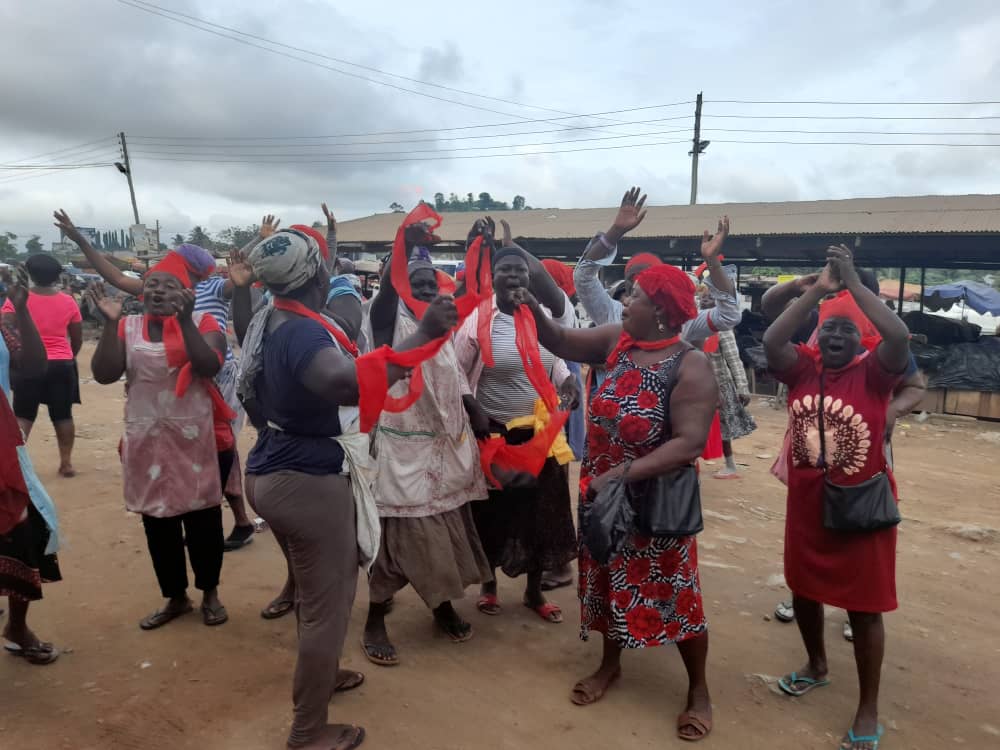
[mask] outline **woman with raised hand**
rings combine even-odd
[[[534,314],[540,343],[559,356],[606,367],[608,376],[590,404],[587,456],[581,469],[580,502],[588,504],[611,478],[622,477],[634,482],[651,479],[692,464],[702,452],[719,394],[707,357],[680,339],[681,330],[697,313],[694,285],[686,273],[673,266],[658,263],[640,272],[623,304],[621,325],[610,324],[588,329],[570,329],[553,325],[531,297],[522,293],[518,301],[528,304]],[[633,529],[622,548],[603,565],[594,560],[584,543],[579,550],[582,639],[594,630],[602,634],[603,654],[598,670],[575,685],[570,699],[579,706],[594,704],[621,675],[621,650],[676,643],[690,679],[686,704],[676,723],[679,738],[692,741],[704,738],[712,729],[712,710],[705,672],[708,646],[708,637],[697,564],[696,537],[653,537]]]
[[[195,575],[195,587],[204,592],[200,608],[205,625],[216,626],[228,622],[228,615],[218,596],[224,542],[221,510],[222,490],[233,463],[234,439],[231,427],[232,414],[213,381],[224,360],[226,344],[222,330],[211,315],[194,312],[195,294],[186,259],[172,251],[148,272],[143,283],[143,315],[122,317],[122,299],[106,297],[100,285],[90,291],[91,300],[106,320],[92,360],[93,377],[102,385],[115,384],[126,375],[125,427],[120,449],[126,509],[141,515],[154,570],[166,604],[140,622],[141,629],[154,630],[194,610],[189,595],[185,546]]]
[[[881,480],[894,498],[895,484],[883,446],[888,404],[909,363],[908,331],[905,324],[861,282],[850,250],[842,245],[828,249],[828,265],[815,281],[781,314],[765,333],[764,346],[771,371],[789,387],[791,450],[788,459],[788,499],[784,555],[785,577],[792,592],[796,619],[809,658],[806,666],[783,677],[777,685],[793,698],[830,684],[824,640],[824,603],[847,610],[852,628],[860,691],[858,708],[840,747],[846,750],[876,750],[884,730],[878,723],[878,694],[885,639],[882,613],[897,608],[895,573],[896,537],[894,501],[879,530],[847,529],[843,523],[833,521],[829,495],[831,482],[845,495],[873,492]],[[844,288],[847,292],[819,305],[817,346],[793,345],[790,340],[821,299]],[[882,339],[868,350],[863,332]]]
[[[378,471],[374,487],[383,539],[369,578],[369,610],[362,645],[366,657],[376,665],[397,665],[400,659],[384,625],[395,593],[410,584],[433,613],[435,624],[455,643],[471,639],[474,629],[455,609],[452,602],[463,598],[466,587],[493,580],[473,519],[473,505],[488,496],[470,416],[483,415],[473,404],[471,392],[452,345],[449,341],[433,358],[421,365],[424,388],[419,400],[401,413],[383,412],[372,437]],[[420,322],[393,286],[390,261],[384,268],[379,291],[368,312],[374,346],[397,345],[415,332]],[[432,264],[424,260],[411,260],[407,268],[410,290],[415,300],[429,304],[439,293],[439,279]],[[481,437],[488,433],[488,424],[481,418],[476,431]]]
[[[491,490],[487,501],[473,505],[476,527],[492,568],[501,570],[511,578],[527,575],[523,604],[549,623],[562,623],[562,611],[556,604],[547,601],[540,588],[544,570],[558,570],[574,558],[575,538],[568,485],[568,464],[574,456],[560,432],[556,449],[552,450],[537,477],[519,476],[496,477],[505,487]],[[527,371],[519,347],[528,343],[518,341],[515,322],[515,293],[529,289],[532,262],[521,248],[508,246],[492,252],[493,294],[491,305],[480,305],[455,333],[455,348],[470,386],[493,432],[503,435],[509,446],[529,443],[539,428],[536,405],[540,396]],[[564,362],[543,349],[536,350],[539,364],[554,387],[558,389],[563,407],[578,402],[580,394],[575,381]],[[496,581],[484,584],[477,608],[486,615],[500,614]],[[490,314],[489,325],[480,325],[480,315]]]
[[[13,408],[26,439],[30,436],[40,405],[45,403],[56,435],[60,458],[59,475],[69,478],[76,475],[71,461],[75,438],[75,425],[72,412],[73,405],[80,403],[79,377],[76,358],[82,345],[82,317],[78,303],[61,289],[62,265],[52,256],[45,253],[29,256],[24,265],[33,285],[27,301],[28,309],[45,346],[48,362],[45,372],[41,377],[26,379],[15,376],[13,383]],[[8,300],[1,309],[5,324],[11,324],[16,316],[12,301]]]
[[[290,563],[294,584],[299,643],[293,690],[294,717],[287,747],[344,750],[358,746],[366,735],[362,728],[343,724],[327,724],[329,702],[335,691],[358,687],[364,675],[338,669],[357,581],[359,541],[355,501],[347,474],[354,462],[342,441],[347,431],[357,432],[359,393],[357,349],[340,327],[322,315],[331,279],[315,236],[295,229],[276,232],[252,248],[247,261],[274,298],[254,316],[244,337],[239,389],[250,417],[260,432],[247,464],[247,485],[258,513],[267,521]],[[457,312],[450,298],[438,297],[431,303],[416,331],[397,347],[397,351],[412,349],[444,336],[457,321]],[[389,364],[387,371],[388,386],[406,376],[407,371]],[[356,486],[366,480],[354,478]]]
[[[35,473],[16,418],[10,405],[10,375],[12,371],[24,380],[43,378],[47,365],[46,349],[29,310],[29,293],[26,286],[11,281],[7,291],[14,312],[9,326],[4,324],[0,338],[0,596],[8,597],[9,615],[3,634],[5,651],[33,665],[46,665],[55,662],[61,652],[50,643],[40,640],[26,623],[30,602],[42,599],[42,584],[62,580],[56,554],[59,547],[58,524],[54,505]]]

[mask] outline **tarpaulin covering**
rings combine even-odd
[[[969,281],[959,281],[927,288],[924,299],[925,306],[931,310],[949,309],[954,304],[960,302],[964,299],[966,305],[971,309],[981,314],[991,314],[1000,317],[1000,293],[992,287],[981,283]]]

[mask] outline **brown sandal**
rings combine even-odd
[[[593,691],[588,688],[589,677],[579,681],[574,685],[570,699],[573,704],[580,706],[588,706],[597,702],[603,698],[605,694],[621,676],[621,670],[617,669],[603,687]]]
[[[365,676],[362,672],[349,670],[338,670],[337,678],[338,678],[334,692],[347,692],[355,689],[361,686],[365,680]]]
[[[702,740],[711,733],[713,724],[711,719],[705,719],[689,711],[686,711],[677,717],[677,737],[686,741],[694,742]],[[681,730],[688,727],[693,729],[698,733],[694,735],[684,735]]]

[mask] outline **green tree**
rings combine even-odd
[[[184,244],[185,240],[184,236],[180,234],[176,234],[171,241],[172,247],[176,248],[183,244]]]
[[[254,225],[244,227],[240,227],[232,226],[218,232],[215,240],[209,239],[208,241],[219,246],[242,248],[256,237],[260,226]],[[212,249],[207,245],[200,245],[208,249]]]
[[[398,202],[394,202],[390,204],[390,210],[394,213],[405,213],[405,209],[403,205]]]
[[[214,248],[214,243],[209,233],[199,226],[195,226],[188,235],[188,242],[199,246],[210,251]]]
[[[526,205],[526,200],[524,196],[519,195],[515,195],[512,202],[512,208],[517,211],[524,210]]]
[[[7,260],[14,259],[18,253],[18,249],[16,245],[17,235],[10,232],[6,232],[0,235],[0,260]]]
[[[44,249],[39,235],[33,234],[25,243],[25,248],[29,254],[33,254],[43,252]]]
[[[443,193],[438,192],[434,194],[434,205],[436,210],[440,212],[446,210],[447,204]]]

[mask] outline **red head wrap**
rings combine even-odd
[[[881,336],[878,331],[865,315],[849,291],[844,290],[831,299],[821,303],[819,307],[817,331],[821,328],[824,322],[831,318],[846,318],[852,321],[860,332],[862,345],[865,349],[873,350],[881,340]]]
[[[300,224],[289,226],[290,229],[306,234],[315,240],[319,246],[322,257],[325,261],[330,261],[330,255],[329,250],[325,236],[320,232],[312,227]]]
[[[638,267],[650,267],[664,265],[662,260],[657,256],[651,253],[641,253],[634,256],[626,263],[625,270],[626,277]]]
[[[688,321],[697,316],[698,312],[695,302],[695,287],[689,276],[682,270],[672,265],[660,263],[642,270],[636,278],[636,282],[656,306],[662,308],[665,318],[663,322],[671,329],[678,330]]]
[[[149,274],[156,273],[164,273],[173,276],[179,280],[184,288],[193,288],[191,271],[187,261],[179,252],[172,251],[149,270]]]
[[[576,294],[575,284],[573,278],[573,273],[569,266],[559,261],[552,259],[547,259],[540,261],[546,270],[560,289],[566,294],[571,297]]]
[[[703,262],[695,269],[694,274],[695,277],[700,280],[703,275],[707,270],[708,266],[707,262]],[[726,257],[720,254],[718,258],[721,263]]]

